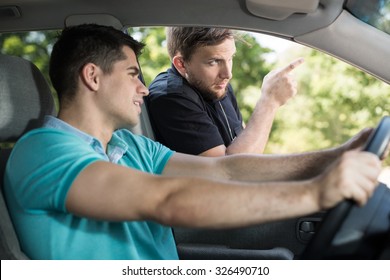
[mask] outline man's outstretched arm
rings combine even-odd
[[[296,82],[290,75],[291,71],[303,63],[303,59],[299,58],[283,68],[272,71],[264,78],[261,97],[257,103],[250,119],[244,130],[241,133],[228,147],[221,145],[208,150],[200,154],[203,156],[218,156],[242,153],[249,153],[262,154],[266,146],[275,116],[279,107],[283,105],[291,98],[296,95],[297,89]]]

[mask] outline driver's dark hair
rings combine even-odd
[[[171,59],[177,54],[180,53],[184,60],[185,61],[189,61],[191,57],[199,47],[208,46],[218,45],[226,39],[230,38],[234,39],[235,35],[232,30],[223,28],[194,27],[168,27],[166,30],[167,43],[167,47],[169,55]]]
[[[135,53],[137,57],[140,53],[144,45],[123,32],[112,27],[93,24],[83,24],[76,26],[68,27],[63,30],[53,48],[50,61],[50,69],[49,73],[53,86],[57,92],[60,101],[70,100],[76,91],[78,82],[78,76],[83,67],[88,63],[93,63],[100,67],[104,73],[111,73],[114,63],[127,58],[122,49],[125,46],[129,46]]]

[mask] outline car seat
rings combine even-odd
[[[0,161],[0,260],[13,259],[29,259],[21,250],[18,239],[8,212],[3,193],[3,179],[5,166],[13,145],[23,134],[30,130],[38,127],[42,125],[44,116],[50,114],[54,115],[56,111],[53,97],[49,85],[38,68],[32,63],[19,57],[11,56],[0,54]]]

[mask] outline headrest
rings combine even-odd
[[[22,58],[0,54],[0,142],[14,142],[25,133],[30,130],[41,126],[43,121],[44,116],[49,114],[54,115],[56,110],[55,109],[54,100],[49,85],[38,68],[32,63]]]

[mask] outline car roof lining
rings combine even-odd
[[[277,21],[259,17],[248,11],[245,0],[201,0],[193,1],[171,0],[158,1],[152,0],[115,0],[115,5],[105,0],[57,0],[53,1],[41,0],[9,0],[0,7],[18,7],[21,17],[1,19],[0,31],[15,31],[60,29],[64,28],[65,20],[71,15],[106,14],[114,16],[125,26],[164,26],[178,24],[184,25],[221,26],[238,29],[262,31],[266,30],[271,33],[278,34],[284,37],[289,37],[309,32],[330,24],[342,10],[343,0],[321,0],[321,4],[315,12],[308,14],[295,13],[284,20]],[[40,21],[35,20],[38,18],[45,19]],[[168,16],[174,13],[174,17]],[[122,7],[130,7],[125,9]],[[171,7],[179,7],[174,9]]]
[[[344,11],[333,24],[325,28],[300,36],[295,37],[294,40],[298,43],[318,49],[347,62],[390,84],[390,64],[382,57],[390,57],[390,36],[375,28],[358,20],[347,11]],[[364,30],[365,37],[362,41],[361,32],[351,32],[351,30]],[[337,44],[335,44],[333,38],[337,38]],[[380,52],[381,56],[377,55]]]

